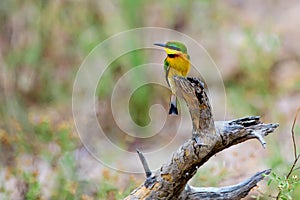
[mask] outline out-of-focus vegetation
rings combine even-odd
[[[268,137],[268,146],[261,157],[254,158],[250,156],[246,160],[256,159],[255,162],[272,169],[279,174],[289,168],[293,160],[290,136],[290,129],[295,111],[299,106],[300,92],[299,29],[299,18],[300,8],[297,1],[268,1],[263,4],[259,1],[246,2],[237,0],[223,1],[125,1],[69,1],[4,0],[0,2],[0,104],[0,199],[16,199],[20,197],[31,199],[120,199],[126,195],[141,182],[140,178],[121,175],[117,172],[102,168],[91,172],[83,170],[82,163],[93,159],[87,154],[80,156],[84,150],[76,133],[72,118],[71,99],[73,82],[77,71],[83,60],[97,44],[114,34],[132,28],[147,26],[158,26],[180,31],[194,38],[206,48],[220,69],[226,87],[228,106],[228,118],[239,117],[246,115],[262,115],[265,121],[279,122],[281,127],[275,134]],[[114,82],[132,66],[143,64],[145,58],[137,52],[131,55],[128,63],[116,60],[106,72],[98,87],[97,94],[102,103],[108,103]],[[154,87],[142,87],[132,96],[130,108],[133,120],[140,125],[145,125],[149,122],[148,109],[151,103],[159,98],[162,102],[166,96],[160,96]],[[239,167],[240,172],[233,173],[225,166],[216,164],[216,166],[200,170],[194,181],[197,185],[216,186],[221,180],[230,179],[231,175],[244,175],[246,169]],[[111,113],[104,113],[108,120],[103,122],[106,129],[113,132],[115,124],[110,117]],[[291,196],[295,199],[300,198],[299,183]],[[298,146],[300,128],[299,123],[295,127]],[[276,187],[269,191],[266,186],[267,193],[277,194]],[[136,78],[143,78],[144,74],[136,74]],[[216,177],[209,178],[206,174],[215,174]],[[236,159],[232,161],[237,163],[245,161]],[[293,174],[300,177],[299,170]]]

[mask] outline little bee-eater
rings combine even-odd
[[[167,56],[165,60],[164,61],[164,68],[167,82],[172,92],[170,103],[169,115],[178,115],[177,102],[176,91],[176,87],[175,83],[173,79],[173,76],[179,76],[186,77],[190,69],[190,56],[188,55],[186,46],[182,43],[177,41],[170,41],[165,44],[154,43],[156,44],[153,44],[159,46],[164,47],[164,48],[167,54]]]

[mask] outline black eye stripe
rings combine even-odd
[[[168,57],[170,58],[174,58],[180,55],[177,54],[168,54]]]

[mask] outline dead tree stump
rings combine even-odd
[[[238,184],[226,187],[215,188],[209,187],[199,188],[190,186],[186,183],[196,174],[198,168],[202,166],[210,158],[217,153],[232,146],[250,139],[258,139],[264,148],[266,143],[263,137],[273,132],[278,126],[278,124],[265,124],[260,121],[260,117],[256,116],[251,116],[229,121],[214,121],[209,100],[204,88],[204,84],[197,78],[184,78],[175,76],[174,79],[177,86],[177,95],[182,97],[185,101],[189,109],[193,125],[192,137],[183,143],[176,152],[175,151],[169,161],[162,165],[160,169],[154,172],[151,172],[143,155],[139,150],[137,150],[145,170],[146,178],[145,182],[133,191],[125,200],[146,199],[178,199],[182,200],[189,199],[208,199],[212,200],[223,199],[232,200],[244,198],[255,185],[264,178],[264,174],[269,174],[271,170],[265,170],[257,173],[245,181]]]

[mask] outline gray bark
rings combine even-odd
[[[250,139],[258,139],[264,148],[265,145],[264,137],[273,132],[278,126],[278,124],[265,124],[260,121],[260,117],[256,116],[251,116],[229,121],[214,121],[209,100],[204,88],[204,84],[197,78],[193,78],[173,77],[178,88],[177,95],[182,97],[185,101],[189,109],[193,125],[192,137],[183,143],[176,152],[175,151],[169,161],[162,165],[160,169],[150,173],[145,159],[141,152],[138,151],[140,157],[147,175],[145,182],[133,191],[126,199],[219,199],[240,199],[246,196],[251,189],[264,177],[263,174],[268,174],[271,170],[265,170],[256,174],[244,182],[233,186],[217,188],[198,188],[187,185],[187,182],[194,176],[198,169],[214,155],[224,149]]]

